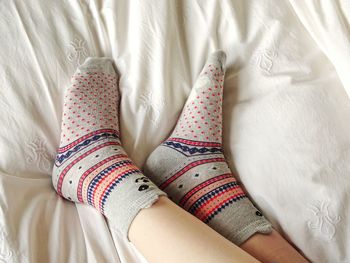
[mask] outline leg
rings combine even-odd
[[[209,58],[195,84],[174,129],[169,138],[152,152],[145,165],[145,172],[147,176],[169,195],[172,200],[210,226],[223,236],[237,245],[243,244],[241,247],[264,262],[307,262],[276,232],[271,232],[271,226],[258,210],[254,207],[239,185],[225,160],[222,147],[222,104],[225,56],[223,52],[215,52]]]
[[[151,263],[161,263],[165,262],[170,263],[176,263],[180,262],[185,263],[199,262],[204,263],[221,262],[219,263],[238,262],[258,262],[258,261],[208,227],[203,223],[182,209],[166,198],[163,197],[149,209],[144,209],[137,215],[130,228],[129,235],[130,240]]]
[[[72,79],[71,85],[66,91],[64,102],[60,145],[53,170],[52,177],[53,185],[58,194],[71,201],[88,204],[94,207],[107,217],[112,225],[117,227],[126,237],[130,225],[133,219],[142,208],[149,207],[158,200],[158,197],[165,194],[141,173],[129,158],[121,145],[118,119],[119,115],[118,109],[119,95],[117,84],[117,75],[110,60],[105,58],[89,58],[77,70]]]
[[[240,246],[244,250],[262,262],[269,262],[298,263],[296,262],[304,263],[309,262],[297,252],[277,231],[273,230],[271,234],[267,235],[255,234]]]
[[[220,50],[210,55],[190,94],[176,125],[170,136],[152,152],[145,164],[144,168],[145,174],[176,203],[234,243],[240,245],[255,233],[270,233],[272,229],[270,224],[254,206],[236,180],[227,163],[223,154],[222,137],[222,107],[225,54]]]

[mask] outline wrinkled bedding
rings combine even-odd
[[[63,94],[75,69],[89,56],[107,56],[113,58],[120,75],[122,140],[126,150],[134,161],[141,167],[149,154],[171,131],[194,82],[208,54],[217,49],[227,52],[227,68],[224,98],[224,136],[225,152],[232,168],[255,202],[277,229],[313,262],[350,262],[350,100],[350,76],[348,72],[350,60],[349,30],[350,0],[324,1],[269,0],[177,1],[159,0],[155,1],[101,0],[57,1],[33,0],[29,2],[14,0],[0,2],[0,262],[146,262],[133,246],[108,227],[104,218],[91,207],[68,202],[57,196],[51,185],[51,170],[59,140]]]

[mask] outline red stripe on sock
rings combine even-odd
[[[229,201],[239,196],[245,196],[244,192],[236,194],[229,197],[220,202],[220,203],[210,210],[208,211],[204,211],[206,210],[202,208],[214,199],[218,198],[223,195],[228,193],[229,192],[233,190],[231,189],[230,189],[226,191],[217,196],[214,197],[209,200],[200,207],[199,207],[197,211],[194,215],[199,219],[202,221],[206,221],[207,218],[212,215],[215,211],[221,207]]]
[[[80,177],[78,185],[77,194],[78,200],[81,202],[83,202],[82,191],[83,185],[85,178],[95,170],[97,169],[108,162],[114,159],[125,158],[127,158],[127,155],[123,154],[117,154],[119,155],[115,155],[111,156],[96,164],[90,168]]]
[[[210,179],[205,181],[197,186],[187,193],[180,199],[179,204],[181,206],[183,206],[192,195],[199,191],[203,188],[215,182],[225,179],[229,178],[233,175],[231,173],[227,173]]]
[[[159,186],[160,189],[164,190],[170,184],[185,173],[191,169],[199,165],[208,163],[219,162],[225,162],[225,159],[223,158],[211,158],[213,159],[208,159],[200,160],[193,162],[186,166],[181,170],[168,179]]]
[[[99,181],[94,190],[93,195],[91,199],[92,199],[95,205],[95,207],[101,211],[102,211],[102,205],[101,207],[102,202],[101,202],[104,195],[107,190],[110,186],[116,180],[120,177],[129,172],[134,170],[136,169],[131,168],[127,170],[126,170],[122,173],[116,174],[116,175],[112,181],[103,189],[103,192],[100,197],[98,201],[98,205],[95,201],[95,194],[98,189],[98,188],[106,178],[107,180],[108,176],[112,174],[116,170],[111,170],[104,178]]]
[[[138,168],[134,166],[134,168],[129,169],[124,172],[117,175],[118,176],[114,178],[107,186],[103,191],[102,196],[101,194],[99,201],[98,199],[99,204],[99,208],[101,212],[103,212],[102,209],[102,202],[103,198],[108,190],[111,186],[118,178],[131,171],[139,171],[139,169]]]
[[[64,178],[68,171],[78,162],[90,154],[104,147],[114,145],[116,146],[120,144],[116,142],[111,141],[113,142],[107,142],[96,147],[90,150],[83,154],[73,161],[60,173],[58,182],[57,186],[57,190],[58,194],[62,195],[62,194],[61,190]]]
[[[166,140],[173,141],[174,141],[182,143],[189,145],[197,146],[210,147],[220,147],[222,146],[221,143],[209,142],[196,141],[190,140],[179,138],[170,138]]]
[[[81,137],[73,142],[63,147],[61,147],[58,149],[58,153],[62,153],[68,150],[78,144],[90,137],[96,134],[107,132],[114,133],[116,133],[119,138],[119,134],[117,130],[109,129],[101,129],[103,130],[99,130],[91,132],[87,134],[82,137]]]

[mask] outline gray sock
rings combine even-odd
[[[220,50],[211,55],[193,88],[175,128],[170,137],[154,150],[146,162],[144,169],[146,175],[170,196],[172,200],[236,244],[240,245],[256,232],[263,233],[270,233],[272,228],[270,224],[254,206],[245,194],[234,177],[224,157],[222,149],[222,104],[225,54]]]
[[[127,237],[129,227],[134,218],[141,209],[151,206],[164,193],[140,172],[128,157],[120,144],[118,118],[118,108],[119,96],[117,84],[117,76],[110,60],[106,58],[89,58],[77,71],[72,78],[72,84],[67,90],[65,95],[61,130],[61,140],[52,175],[53,185],[59,195],[72,201],[92,205],[107,217],[112,225],[117,228]]]

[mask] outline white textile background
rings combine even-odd
[[[350,1],[242,0],[203,1],[171,0],[140,1],[132,0],[26,1],[0,1],[0,251],[0,262],[145,262],[132,246],[109,229],[103,217],[91,207],[73,204],[58,197],[51,186],[50,172],[59,140],[63,94],[76,67],[90,56],[108,56],[113,58],[120,74],[122,142],[131,157],[140,167],[149,154],[171,131],[194,82],[208,54],[218,48],[227,52],[227,68],[224,99],[224,135],[225,151],[231,165],[255,202],[277,228],[313,262],[350,262],[350,132],[350,103],[346,92],[350,93],[350,76],[347,72],[350,67],[349,23]]]

